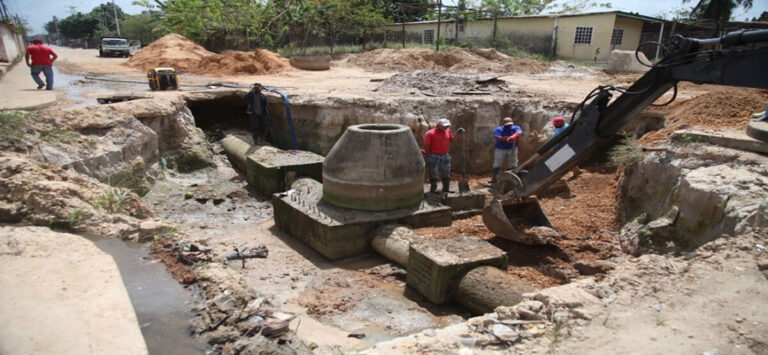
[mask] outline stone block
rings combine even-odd
[[[275,193],[288,190],[292,182],[299,177],[310,177],[317,180],[322,180],[322,169],[323,157],[312,152],[293,150],[281,150],[273,147],[265,146],[259,148],[248,156],[246,160],[246,181],[263,196],[270,196]]]
[[[610,74],[625,73],[640,73],[648,71],[650,68],[641,64],[636,58],[634,51],[614,50],[609,54],[608,61],[608,65],[605,71]],[[649,64],[650,62],[641,51],[638,55],[642,63]]]
[[[464,273],[480,265],[492,266],[506,270],[508,259],[505,252],[487,242],[471,236],[463,236],[449,239],[444,239],[410,245],[406,283],[434,303],[441,304],[449,300],[449,287]]]
[[[333,260],[360,255],[371,251],[370,240],[376,228],[384,224],[395,223],[407,224],[415,227],[428,226],[446,226],[451,224],[450,207],[423,203],[416,206],[394,210],[377,212],[348,209],[331,205],[321,200],[322,188],[321,184],[308,184],[300,189],[292,189],[286,192],[273,195],[274,218],[277,226],[293,237],[302,241],[327,258]]]
[[[486,197],[485,193],[475,190],[470,190],[469,192],[459,193],[458,184],[454,182],[450,184],[453,192],[447,193],[437,192],[439,193],[429,193],[430,184],[424,184],[424,199],[434,203],[440,203],[450,207],[454,217],[461,216],[462,218],[468,215],[480,214],[485,205],[485,201]],[[439,190],[442,185],[438,183]]]

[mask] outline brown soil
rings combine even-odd
[[[751,119],[751,113],[763,111],[768,100],[768,91],[764,90],[710,86],[709,90],[698,96],[688,99],[678,99],[670,105],[652,109],[666,114],[666,125],[664,129],[647,134],[639,140],[642,144],[664,141],[673,131],[688,128],[693,128],[713,132],[729,129],[744,129]]]
[[[481,73],[491,72],[500,73],[538,73],[544,71],[549,65],[537,61],[510,57],[493,49],[478,49],[470,50],[462,48],[449,48],[436,53],[432,49],[422,48],[407,48],[403,49],[379,49],[359,54],[350,58],[348,62],[372,71],[406,71],[424,69],[441,69],[458,72]]]
[[[143,70],[147,70],[156,67],[172,67],[178,70],[202,74],[224,75],[251,74],[258,75],[279,72],[289,67],[288,60],[276,54],[266,50],[257,50],[250,52],[238,52],[234,51],[217,54],[206,50],[201,46],[177,34],[168,34],[135,53],[126,65]]]
[[[189,284],[195,282],[197,278],[195,273],[190,266],[183,264],[173,252],[164,248],[164,243],[160,240],[156,240],[151,247],[152,253],[165,264],[168,271],[173,277],[174,279],[183,284]]]
[[[454,220],[451,226],[418,228],[416,232],[431,239],[441,239],[470,235],[486,240],[508,253],[510,264],[507,270],[510,274],[538,288],[542,288],[564,283],[579,275],[576,265],[587,264],[606,272],[611,266],[602,262],[619,255],[621,253],[615,237],[621,226],[618,216],[616,195],[617,181],[615,169],[608,167],[582,169],[578,175],[566,174],[569,192],[539,199],[542,208],[552,224],[563,234],[557,238],[557,246],[531,246],[513,242],[497,237],[485,227],[480,215],[464,219]],[[488,177],[470,176],[470,186],[475,189],[482,188]]]

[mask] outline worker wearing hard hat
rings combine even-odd
[[[495,147],[494,154],[494,160],[492,168],[492,176],[491,183],[495,183],[498,173],[506,160],[508,169],[512,169],[516,168],[518,160],[518,142],[523,133],[522,129],[516,125],[511,117],[506,117],[502,119],[502,124],[494,130]]]
[[[569,126],[565,121],[563,117],[558,116],[553,119],[552,124],[555,127],[554,134],[557,135],[564,130]]]
[[[426,162],[429,175],[430,187],[430,192],[437,192],[437,183],[438,171],[442,181],[442,192],[450,192],[450,172],[451,168],[450,164],[451,160],[450,153],[450,144],[455,138],[450,129],[451,123],[447,118],[442,118],[437,121],[436,127],[426,132],[424,139]],[[465,132],[464,128],[459,128],[456,133],[461,134]]]

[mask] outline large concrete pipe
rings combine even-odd
[[[392,124],[365,124],[350,126],[329,152],[323,164],[323,198],[326,202],[341,207],[364,210],[391,210],[416,205],[422,201],[425,163],[415,138],[408,126]]]
[[[469,271],[458,280],[453,283],[451,287],[451,295],[453,300],[476,314],[483,314],[491,312],[498,306],[511,306],[519,303],[522,299],[522,293],[533,291],[531,287],[521,283],[516,280],[505,271],[491,266],[479,266]]]
[[[242,172],[246,172],[246,162],[248,154],[252,152],[252,145],[236,135],[227,135],[222,141],[222,145],[228,157],[235,167]]]
[[[410,228],[400,225],[389,224],[381,227],[375,231],[374,236],[371,242],[374,250],[383,256],[403,266],[408,266],[409,248],[412,243],[418,243],[428,240],[423,236],[414,232]]]

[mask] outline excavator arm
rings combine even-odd
[[[527,232],[533,226],[552,227],[538,204],[531,196],[536,194],[560,178],[576,165],[590,157],[593,152],[605,144],[640,112],[674,87],[673,101],[677,93],[677,83],[682,80],[700,84],[711,84],[757,88],[768,88],[768,47],[747,49],[709,50],[705,48],[717,45],[729,46],[768,42],[768,30],[732,32],[720,38],[708,39],[693,39],[676,36],[669,42],[668,54],[628,89],[608,85],[599,87],[592,91],[575,110],[568,128],[539,147],[534,154],[516,169],[498,174],[498,182],[490,188],[496,197],[483,212],[483,220],[488,229],[503,238],[526,244],[553,244],[552,239]],[[613,100],[613,92],[619,92],[620,96]],[[536,162],[528,171],[522,169]]]
[[[628,89],[618,88],[611,86],[601,86],[594,90],[577,109],[579,117],[573,120],[568,128],[538,148],[534,155],[513,172],[505,172],[499,178],[504,184],[495,188],[516,197],[524,197],[534,195],[558,179],[576,165],[591,156],[594,151],[606,143],[639,113],[673,87],[680,81],[687,81],[699,84],[711,84],[757,88],[768,88],[768,48],[725,50],[702,50],[707,46],[719,44],[726,45],[741,45],[753,43],[768,42],[768,30],[732,32],[720,38],[700,40],[675,36],[671,42],[671,52],[667,55]],[[539,158],[538,162],[526,173],[522,169]],[[620,92],[621,96],[612,101],[613,92]]]

